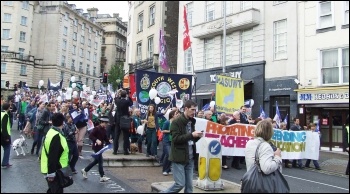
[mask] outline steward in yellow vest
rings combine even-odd
[[[11,129],[9,112],[10,110],[10,105],[9,103],[5,103],[2,105],[1,120],[1,146],[3,147],[4,151],[3,158],[1,166],[3,168],[7,168],[12,166],[9,162],[11,146]]]
[[[47,133],[43,145],[41,155],[41,173],[46,174],[46,179],[48,183],[49,188],[47,192],[51,193],[56,192],[63,192],[63,188],[61,188],[57,178],[56,177],[56,171],[60,169],[68,167],[68,160],[69,150],[68,145],[66,139],[63,135],[62,131],[63,125],[65,118],[62,113],[54,113],[52,116],[52,126]]]

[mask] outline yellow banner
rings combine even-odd
[[[244,83],[242,79],[235,78],[219,75],[217,75],[216,80],[216,95],[215,99],[216,103],[216,108],[217,112],[222,112],[228,114],[233,114],[233,112],[239,110],[242,105],[244,105]]]

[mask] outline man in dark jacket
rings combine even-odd
[[[300,131],[304,129],[300,126],[300,123],[299,118],[294,117],[296,118],[293,119],[294,123],[291,127],[291,130],[294,131]],[[296,168],[297,166],[296,162],[297,163],[298,161],[298,167],[301,169],[305,168],[304,167],[302,163],[302,159],[296,159],[298,160],[293,160],[292,165],[292,167]]]
[[[3,168],[7,168],[12,166],[9,162],[11,146],[11,130],[9,112],[10,114],[10,104],[6,103],[5,102],[2,106],[1,119],[1,146],[3,147],[4,151],[3,158],[1,166]]]
[[[124,151],[124,155],[128,155],[129,153],[128,148],[129,150],[130,145],[129,136],[129,132],[130,128],[128,129],[121,129],[119,125],[120,123],[119,121],[122,116],[131,116],[129,112],[129,107],[133,105],[132,99],[128,96],[127,97],[127,93],[124,89],[120,92],[120,96],[115,99],[116,108],[115,117],[114,115],[116,128],[115,127],[114,145],[114,149],[113,154],[115,154],[116,156],[119,146],[119,137],[122,131],[123,133],[123,143],[124,141],[123,147]]]
[[[195,131],[194,127],[196,121],[194,118],[197,104],[191,100],[187,100],[184,105],[185,109],[183,114],[174,120],[171,125],[170,130],[172,136],[171,149],[169,159],[172,163],[173,169],[173,175],[175,183],[170,187],[164,191],[161,192],[166,193],[177,193],[185,187],[184,192],[187,193],[193,193],[193,184],[192,186],[193,176],[194,162],[196,155],[196,149],[195,142],[199,140],[200,137],[202,137],[203,133],[199,131]]]

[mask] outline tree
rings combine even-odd
[[[121,84],[122,84],[124,76],[123,63],[124,62],[118,62],[118,63],[111,67],[111,68],[108,73],[108,78],[107,82],[110,84],[112,84],[112,87],[114,91],[118,89]],[[116,81],[118,78],[121,82],[119,83],[119,87]]]

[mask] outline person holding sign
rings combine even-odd
[[[320,166],[319,165],[317,160],[313,160],[313,163],[315,167],[317,170],[321,170]],[[316,128],[316,125],[313,123],[311,123],[310,126],[310,130],[313,132],[315,132]],[[310,166],[311,159],[307,159],[305,166],[305,167],[309,168]],[[319,132],[318,132],[319,134],[321,133]]]

